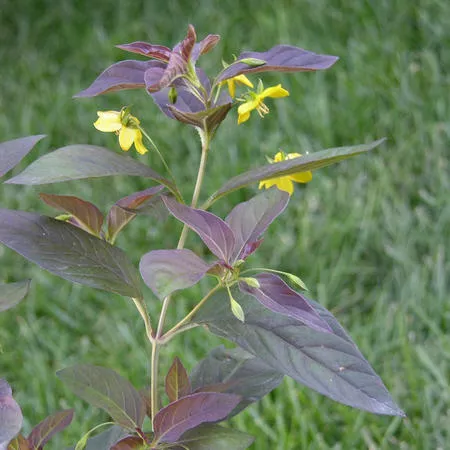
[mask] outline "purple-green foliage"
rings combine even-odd
[[[151,330],[137,270],[123,251],[114,245],[114,237],[138,212],[138,206],[164,191],[161,186],[138,192],[118,201],[108,214],[107,229],[103,230],[104,216],[96,205],[73,196],[41,196],[45,202],[69,214],[67,221],[22,211],[0,209],[0,241],[29,260],[65,279],[132,298],[146,323],[147,336],[153,348],[152,394],[150,416],[153,431],[144,430],[145,415],[149,413],[145,398],[126,380],[110,369],[80,364],[57,374],[76,394],[94,406],[104,409],[115,423],[131,433],[110,448],[213,448],[245,449],[251,442],[251,437],[214,425],[271,391],[286,375],[341,403],[378,414],[404,416],[403,411],[393,401],[381,380],[331,313],[291,288],[278,276],[263,272],[250,278],[240,276],[241,266],[246,258],[257,249],[267,228],[286,208],[290,196],[274,188],[236,206],[224,221],[206,210],[218,199],[251,183],[319,168],[368,151],[380,144],[381,140],[370,144],[333,149],[251,170],[229,180],[200,209],[195,208],[198,198],[194,197],[192,207],[185,205],[176,183],[143,164],[100,147],[81,145],[64,147],[42,157],[8,182],[14,184],[43,184],[82,179],[123,175],[146,177],[164,185],[176,198],[166,195],[161,200],[171,214],[197,233],[218,260],[208,264],[180,244],[177,250],[153,250],[141,258],[141,277],[168,306],[170,293],[193,285],[206,275],[212,276],[218,284],[183,321],[164,334],[164,314],[156,331]],[[241,74],[269,71],[282,72],[310,71],[329,68],[338,58],[313,53],[291,46],[277,46],[264,53],[245,52],[211,82],[202,71],[192,66],[200,55],[212,49],[219,40],[212,34],[196,45],[195,31],[191,25],[185,40],[171,49],[134,43],[121,47],[158,59],[147,63],[119,63],[106,70],[81,96],[90,96],[127,88],[145,88],[169,117],[198,128],[206,155],[210,140],[230,110],[231,97],[219,95],[217,104],[211,95],[221,82]],[[166,378],[166,391],[171,402],[162,408],[157,397],[159,387],[156,381],[158,348],[180,331],[204,324],[208,330],[235,343],[246,352],[231,351],[229,358],[238,360],[242,366],[222,364],[218,373],[211,373],[210,356],[197,367],[190,382],[180,361],[176,359]],[[35,427],[28,438],[17,437],[15,445],[38,449],[44,446],[52,435],[70,423],[73,412],[61,412],[49,417]],[[8,151],[3,174],[13,168],[37,141],[35,136],[3,144]],[[230,311],[228,299],[239,304],[243,314]],[[192,94],[193,87],[203,87],[204,98]],[[163,89],[174,89],[177,93],[174,103]],[[20,428],[9,433],[5,428],[5,441],[10,440]],[[4,395],[6,404],[13,402],[10,391]],[[244,382],[250,383],[247,392],[241,390]]]

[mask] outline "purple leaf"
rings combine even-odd
[[[15,306],[28,294],[30,286],[31,280],[22,281],[4,284],[0,284],[0,312],[11,308]],[[0,397],[2,394],[0,391]]]
[[[216,422],[223,419],[236,407],[240,400],[240,397],[236,395],[216,393],[196,393],[182,398],[162,409],[157,413],[154,419],[154,427],[155,437],[158,441],[167,442],[174,442],[178,440],[183,433],[203,423],[210,422]]]
[[[173,362],[167,374],[165,381],[165,390],[170,401],[173,402],[191,393],[191,388],[190,381],[185,368],[179,358],[175,357]]]
[[[260,284],[260,288],[251,287],[243,281],[239,282],[239,288],[243,291],[253,296],[263,305],[272,311],[297,319],[309,327],[322,332],[330,332],[332,331],[327,322],[323,320],[313,307],[309,303],[307,299],[300,294],[291,289],[287,284],[276,275],[268,273],[261,273],[255,277]]]
[[[73,408],[68,410],[60,411],[48,417],[34,427],[27,439],[29,445],[32,450],[41,450],[45,445],[54,435],[67,427],[72,422],[74,412]]]
[[[264,307],[251,296],[233,290],[233,294],[242,306],[245,314],[245,323],[241,322],[232,315],[228,303],[228,294],[223,290],[213,295],[199,311],[194,319],[195,323],[206,324],[209,330],[215,334],[233,341],[245,350],[261,359],[274,369],[334,400],[350,406],[378,414],[404,416],[403,412],[395,403],[381,380],[331,313],[310,300],[311,304],[332,329],[334,333],[323,333],[311,328],[292,318],[272,312]]]
[[[257,195],[248,201],[240,203],[233,209],[225,220],[232,230],[236,240],[233,252],[232,260],[243,259],[248,255],[254,244],[259,242],[258,240],[275,218],[283,212],[287,205],[289,200],[289,194],[277,189],[271,189]]]
[[[137,41],[132,43],[116,45],[117,48],[130,52],[138,54],[159,60],[168,63],[170,56],[172,50],[170,48],[160,45],[155,45],[141,41]]]
[[[232,231],[228,225],[221,219],[213,214],[199,209],[195,209],[179,203],[175,200],[164,196],[163,200],[170,213],[179,220],[184,223],[197,233],[213,254],[225,262],[229,262],[235,243],[235,239]]]
[[[92,405],[106,411],[118,425],[133,431],[137,428],[141,428],[146,412],[145,403],[138,391],[132,386],[130,382],[122,377],[114,371],[110,369],[92,365],[77,365],[58,371],[57,376],[78,396]]]
[[[81,228],[90,233],[99,236],[100,234],[104,218],[100,210],[92,203],[73,196],[58,195],[41,193],[40,198],[48,205],[58,210],[63,211],[74,216],[77,220]]]
[[[214,424],[205,424],[190,430],[183,434],[177,443],[181,445],[178,449],[201,450],[245,450],[251,445],[254,440],[252,436],[237,430],[227,428]]]
[[[287,45],[278,45],[265,52],[244,52],[240,54],[236,61],[224,70],[217,79],[218,82],[243,74],[272,71],[282,72],[313,71],[327,69],[333,65],[339,58],[335,56],[317,54],[298,47]],[[265,65],[252,66],[245,63],[238,63],[241,60],[250,58],[265,61]]]
[[[31,185],[48,184],[81,179],[120,175],[137,176],[150,178],[172,189],[173,185],[170,181],[160,175],[149,167],[127,156],[119,154],[105,148],[91,145],[70,145],[56,150],[43,156],[31,164],[20,174],[8,180],[6,184],[18,184]]]
[[[27,439],[21,434],[19,434],[10,442],[7,448],[7,450],[32,450],[28,443]],[[0,449],[2,449],[1,444],[0,445]]]
[[[135,436],[128,436],[118,442],[109,449],[107,450],[145,450],[149,448],[143,441],[141,437]]]
[[[207,53],[213,49],[214,49],[220,40],[220,35],[211,35],[211,34],[207,36],[197,44],[196,43],[192,52],[191,59],[195,62],[198,58],[200,56]]]
[[[139,274],[123,251],[96,237],[70,224],[44,216],[29,212],[0,209],[0,242],[45,269],[65,279],[92,287],[120,294],[124,296],[141,297]]]
[[[157,61],[148,61],[126,60],[114,64],[109,67],[99,75],[95,81],[86,89],[74,95],[75,98],[80,97],[91,97],[110,92],[126,89],[145,88],[145,83],[144,76],[146,71],[153,68],[164,66],[164,63]]]
[[[194,392],[217,392],[240,395],[242,399],[236,408],[227,417],[231,417],[240,412],[250,404],[259,400],[278,386],[283,379],[283,375],[269,366],[259,358],[239,348],[229,349],[221,346],[212,350],[193,370],[190,376]]]
[[[186,288],[194,285],[201,279],[212,266],[206,263],[191,251],[186,249],[180,249],[178,250],[157,250],[151,251],[143,256],[140,263],[140,271],[144,281],[161,300],[174,291]]]
[[[262,180],[314,170],[330,165],[360,154],[370,151],[386,140],[384,138],[377,141],[367,144],[329,149],[309,154],[296,158],[263,166],[249,171],[239,175],[229,180],[216,192],[210,197],[209,204],[223,196],[235,190],[256,182]]]
[[[12,396],[12,391],[10,386],[4,379],[0,379],[0,447],[5,448],[8,444],[19,432],[22,426],[23,418],[21,409]]]
[[[44,135],[35,135],[8,141],[0,143],[0,177],[4,175],[18,164],[33,148],[36,144],[38,142],[46,136]]]
[[[130,221],[136,217],[137,213],[154,200],[154,198],[160,194],[164,188],[164,186],[156,186],[142,191],[136,192],[119,200],[113,205],[108,214],[106,219],[107,225],[108,237],[109,241],[114,242],[118,234]]]

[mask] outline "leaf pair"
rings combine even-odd
[[[89,233],[101,238],[105,237],[107,241],[113,243],[121,230],[131,221],[135,218],[138,213],[148,206],[150,202],[156,198],[164,188],[164,186],[156,186],[142,191],[137,192],[121,199],[114,204],[108,213],[106,219],[106,233],[102,230],[105,220],[104,216],[98,208],[92,203],[73,196],[58,195],[41,193],[40,196],[45,203],[52,207],[69,214],[70,218],[66,221]]]
[[[241,398],[233,394],[210,392],[190,393],[190,389],[174,385],[186,376],[180,362],[175,361],[169,374],[168,392],[177,398],[156,414],[153,425],[153,432],[151,436],[154,447],[159,443],[173,443],[184,445],[185,442],[203,442],[208,439],[213,441],[213,434],[210,430],[218,431],[225,430],[219,427],[196,429],[199,425],[224,419],[238,404]],[[112,370],[100,367],[88,365],[78,365],[58,371],[57,376],[80,397],[92,405],[103,409],[111,416],[115,423],[132,432],[138,431],[142,432],[141,428],[145,417],[145,400],[129,382]],[[140,438],[129,436],[118,442],[113,448],[117,450],[129,448],[135,448],[144,444]],[[184,388],[187,394],[181,397]],[[193,449],[202,447],[189,446]],[[233,431],[228,434],[234,436]]]

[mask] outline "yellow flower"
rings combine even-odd
[[[245,102],[238,107],[238,125],[248,120],[250,116],[251,111],[256,109],[260,116],[264,117],[265,114],[269,113],[269,109],[264,103],[264,99],[268,97],[277,98],[289,96],[289,92],[280,86],[282,85],[280,83],[279,85],[267,88],[262,91],[262,85],[259,93],[255,92],[250,92],[247,94],[248,98]]]
[[[229,92],[231,97],[234,98],[235,96],[236,88],[236,84],[239,84],[244,85],[248,87],[253,88],[254,86],[250,80],[249,80],[245,75],[241,74],[226,80],[220,83],[220,86],[227,82]]]
[[[128,108],[123,108],[120,112],[116,111],[97,111],[98,117],[97,121],[93,124],[96,129],[103,132],[115,132],[119,138],[119,144],[122,150],[128,151],[134,142],[136,150],[143,155],[148,151],[144,145],[142,139],[143,139],[141,130],[139,128],[140,121],[129,113]]]
[[[273,186],[276,186],[280,190],[287,192],[292,195],[294,188],[293,182],[302,183],[309,183],[312,179],[312,175],[311,171],[304,171],[306,172],[301,172],[269,179],[263,180],[259,183],[259,189],[265,188],[268,189]],[[296,153],[292,153],[286,154],[283,152],[278,152],[275,156],[272,162],[274,163],[296,158],[303,155]]]

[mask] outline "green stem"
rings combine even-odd
[[[161,338],[163,334],[164,325],[167,313],[171,300],[171,294],[164,299],[155,337],[152,343],[151,370],[151,395],[152,417],[152,422],[158,410],[158,379],[159,353],[161,341]],[[210,147],[210,135],[206,132],[201,132],[202,146],[202,152],[195,186],[191,204],[192,207],[196,207],[199,197],[205,173],[207,159]],[[188,227],[184,225],[178,242],[177,249],[181,249],[184,247],[188,231]]]
[[[146,331],[146,334],[149,341],[152,345],[154,339],[153,336],[153,332],[151,324],[150,319],[146,305],[143,299],[137,298],[132,298],[133,301],[144,322]]]
[[[185,317],[166,333],[162,337],[163,343],[167,342],[171,339],[182,329],[183,331],[187,329],[186,325],[192,325],[188,323],[195,315],[198,311],[205,303],[216,291],[222,287],[221,284],[218,284],[208,292],[200,301]],[[194,326],[190,326],[187,328],[191,328]]]

